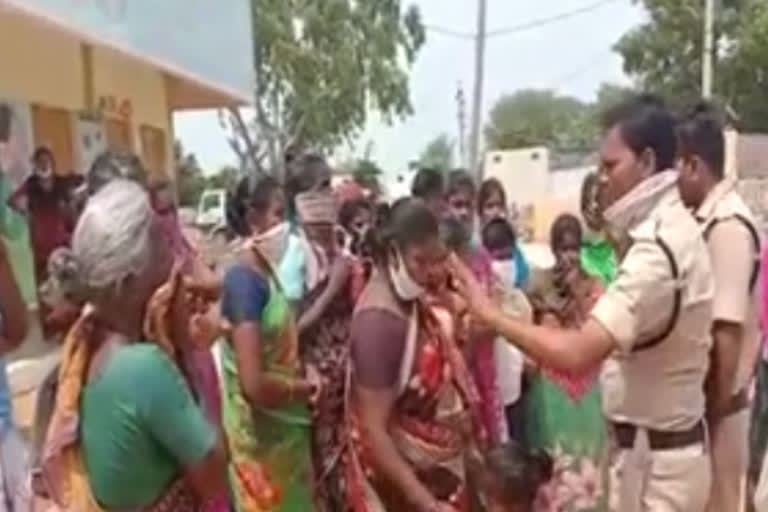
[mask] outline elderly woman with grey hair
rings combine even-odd
[[[60,287],[75,292],[88,305],[65,339],[56,402],[43,452],[42,479],[53,502],[67,510],[199,511],[205,502],[226,493],[226,452],[220,432],[208,422],[195,401],[178,354],[182,348],[176,340],[188,340],[183,284],[172,269],[173,254],[161,233],[146,192],[136,184],[120,178],[102,187],[87,203],[74,232],[71,250],[64,256],[69,262]]]

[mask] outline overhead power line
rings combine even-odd
[[[531,21],[505,28],[493,30],[488,32],[487,37],[489,38],[502,36],[517,33],[536,28],[572,18],[584,14],[592,12],[608,4],[616,2],[619,0],[600,0],[591,4],[579,8]]]
[[[548,87],[549,89],[558,90],[567,85],[571,82],[594,68],[596,64],[606,57],[610,55],[612,50],[605,48],[594,54],[577,69],[574,69],[567,73],[559,77]]]
[[[620,0],[600,0],[590,4],[574,9],[508,27],[487,31],[486,38],[492,38],[504,36],[522,32],[566,20],[574,17],[592,12],[606,5],[617,2]],[[475,34],[466,32],[459,31],[436,25],[426,25],[427,30],[450,37],[471,40],[475,40]]]
[[[428,31],[447,36],[456,38],[472,40],[474,39],[474,35],[469,33],[457,31],[455,30],[439,26],[426,24],[425,27]]]

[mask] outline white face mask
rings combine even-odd
[[[613,239],[620,239],[632,225],[647,214],[647,210],[653,205],[653,199],[659,196],[668,189],[676,185],[678,174],[673,170],[667,170],[655,174],[643,180],[604,211],[603,217],[610,235]]]
[[[425,291],[421,285],[414,281],[407,269],[399,251],[396,252],[397,264],[396,268],[390,264],[389,269],[389,274],[391,282],[397,295],[401,300],[408,301],[413,301],[420,297]]]
[[[506,260],[494,260],[491,264],[494,274],[505,290],[516,288],[517,274],[517,266],[514,259],[508,259]]]
[[[276,225],[265,232],[253,237],[252,241],[265,258],[275,267],[279,264],[287,248],[289,232],[289,225],[286,221]]]

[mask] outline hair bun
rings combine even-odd
[[[693,105],[692,112],[695,114],[711,114],[715,112],[713,105],[707,101],[702,100]]]
[[[50,300],[54,301],[58,298],[65,298],[77,301],[81,300],[85,290],[83,271],[83,266],[69,247],[61,247],[54,250],[50,256],[47,265],[49,275],[48,279],[42,288],[43,296]]]
[[[238,183],[232,188],[227,191],[225,206],[225,219],[228,227],[239,236],[247,236],[249,232],[247,220],[247,201],[251,186],[250,183],[250,176],[247,175],[242,177]]]
[[[666,109],[666,103],[662,97],[656,94],[652,93],[640,93],[636,98],[638,103],[655,107],[662,109]]]

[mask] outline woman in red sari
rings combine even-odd
[[[349,505],[354,512],[463,512],[469,510],[465,461],[472,445],[470,433],[478,424],[476,409],[479,399],[461,353],[453,339],[447,338],[429,307],[423,302],[424,289],[442,267],[447,252],[439,239],[437,220],[422,201],[407,198],[396,202],[385,219],[379,219],[377,227],[369,237],[376,267],[358,302],[351,329],[352,393],[347,416],[353,448],[347,453],[347,493]]]
[[[293,161],[289,182],[298,223],[298,238],[303,251],[304,271],[304,292],[298,303],[298,325],[301,362],[306,369],[316,369],[323,381],[323,388],[313,405],[314,412],[310,434],[314,491],[314,504],[316,512],[338,512],[344,510],[345,504],[343,473],[340,463],[345,444],[344,429],[338,427],[343,423],[346,388],[346,373],[349,355],[348,345],[351,320],[357,298],[364,283],[363,271],[356,258],[342,249],[337,238],[337,198],[329,186],[331,169],[324,160],[307,155]]]

